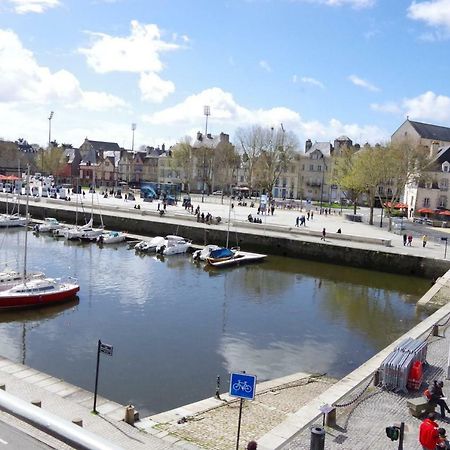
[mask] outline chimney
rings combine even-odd
[[[161,148],[164,153],[165,149],[165,144],[163,143],[161,147]]]
[[[312,147],[312,142],[309,138],[307,141],[306,139],[305,146],[305,153],[309,151]]]
[[[202,133],[199,131],[197,133],[197,139],[198,141],[202,141],[203,139]]]

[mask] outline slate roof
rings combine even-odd
[[[305,152],[307,155],[310,154],[316,150],[318,150],[325,156],[330,156],[332,151],[332,146],[330,142],[314,142],[316,143],[312,144],[311,148]]]
[[[427,139],[437,140],[450,142],[450,128],[436,125],[429,124],[413,121],[409,121],[413,127],[422,138]]]
[[[433,159],[433,163],[437,164],[439,167],[443,163],[447,161],[450,162],[450,146],[440,147],[437,153]]]
[[[98,152],[113,151],[120,151],[120,147],[117,143],[109,142],[97,141],[89,140],[88,138],[87,142],[89,142],[94,150]]]

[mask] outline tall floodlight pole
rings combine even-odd
[[[51,121],[53,117],[54,113],[54,111],[51,111],[49,117],[48,116],[49,124],[49,131],[48,146],[50,149],[51,141]]]
[[[203,149],[203,176],[202,197],[202,204],[204,201],[204,197],[206,182],[206,149],[205,140],[207,137],[208,122],[208,118],[210,115],[210,106],[206,105],[204,106],[205,124],[205,134],[203,144],[204,144]]]
[[[136,127],[136,123],[132,123],[131,125],[132,135],[132,151],[134,151],[134,138]]]

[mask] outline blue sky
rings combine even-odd
[[[13,140],[22,137],[33,143],[46,144],[48,139],[49,112],[53,110],[52,139],[79,147],[85,138],[117,142],[121,146],[131,149],[131,124],[136,123],[135,146],[170,144],[205,128],[203,105],[210,105],[208,131],[214,134],[226,131],[233,139],[236,128],[258,124],[284,128],[297,134],[302,147],[307,138],[317,141],[332,140],[343,133],[359,143],[386,141],[407,116],[416,120],[450,126],[450,0],[82,0],[0,0],[0,137]]]

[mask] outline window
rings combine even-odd
[[[311,171],[314,171],[314,166],[312,163],[309,167],[310,172]]]
[[[384,186],[378,186],[378,191],[379,195],[383,195],[384,193]]]
[[[423,201],[423,207],[429,207],[430,205],[430,198],[424,198]]]
[[[318,165],[317,169],[318,171],[322,171],[322,166],[320,165]]]
[[[392,189],[390,188],[387,189],[387,194],[388,196],[392,196]]]
[[[446,179],[441,179],[439,183],[439,186],[440,190],[448,190],[448,180]]]
[[[450,172],[450,163],[446,161],[442,165],[442,171],[447,173]]]
[[[438,207],[446,208],[447,206],[447,196],[440,196],[439,198]]]

